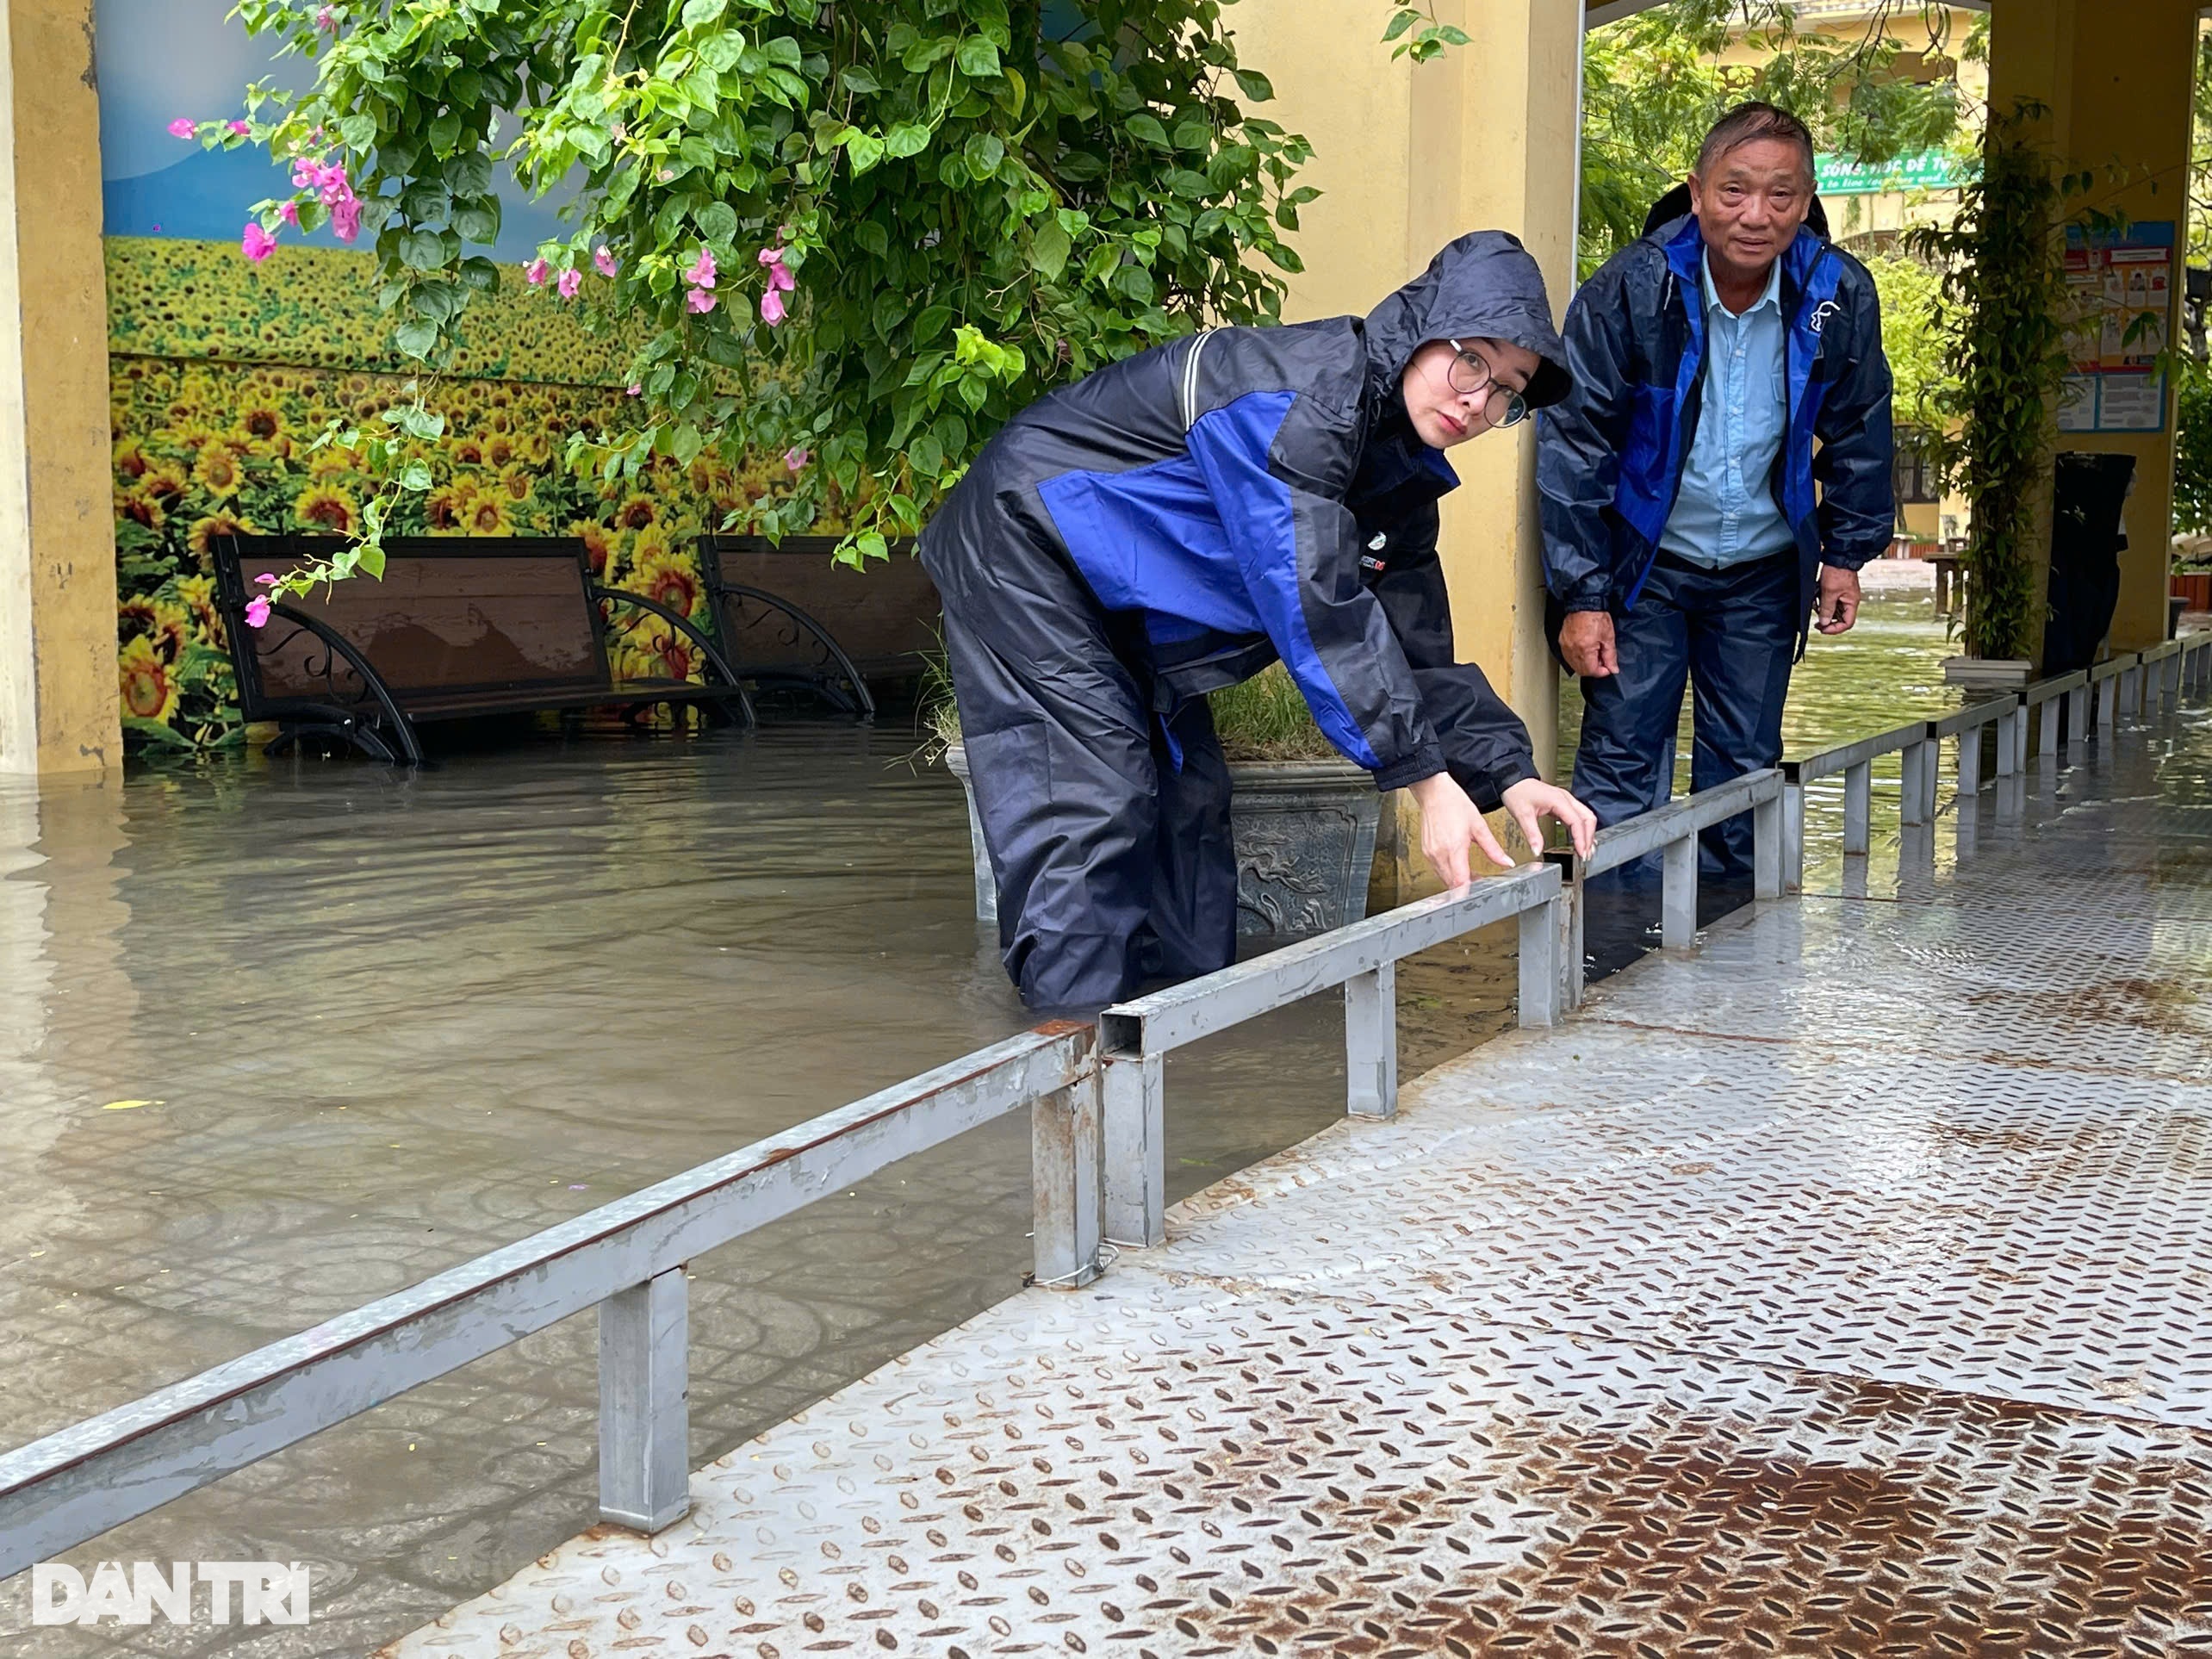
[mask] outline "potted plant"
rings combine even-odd
[[[1327,930],[1364,917],[1382,800],[1368,773],[1343,761],[1324,738],[1288,673],[1278,663],[1249,682],[1212,694],[1213,713],[1233,780],[1232,822],[1239,872],[1240,932],[1250,935],[1301,935]],[[941,694],[933,706],[932,724],[948,765],[968,794],[978,917],[996,920],[996,892],[952,699]]]

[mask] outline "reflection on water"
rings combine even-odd
[[[964,809],[951,779],[897,764],[912,741],[898,733],[811,725],[685,742],[548,735],[413,775],[367,764],[250,759],[136,775],[124,786],[0,785],[0,1133],[10,1193],[0,1221],[0,1447],[47,1432],[994,1040],[1025,1022],[972,914]],[[596,1327],[586,1315],[132,1525],[69,1559],[303,1559],[315,1570],[312,1632],[253,1631],[255,1654],[362,1652],[492,1584],[593,1519]],[[693,1457],[700,1462],[1015,1289],[1027,1264],[1028,1154],[1022,1124],[1008,1121],[919,1159],[693,1264]],[[1178,1058],[1170,1066],[1169,1187],[1186,1194],[1334,1121],[1344,1097],[1338,1004],[1324,997]],[[1924,606],[1889,604],[1843,644],[1817,641],[1793,702],[1793,748],[1894,723],[1908,708],[1940,705],[1940,631]],[[1510,928],[1408,963],[1399,981],[1407,1075],[1460,1052],[1508,1022],[1513,990]],[[68,1654],[126,1651],[111,1631],[27,1631],[27,1577],[0,1589],[7,1651]],[[211,1652],[250,1633],[206,1628],[165,1651]]]

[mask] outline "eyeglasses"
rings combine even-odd
[[[1489,388],[1489,395],[1483,407],[1486,419],[1491,429],[1506,429],[1519,425],[1530,413],[1523,395],[1495,383],[1494,373],[1488,363],[1477,352],[1456,339],[1448,341],[1456,354],[1447,370],[1447,382],[1453,393],[1468,397]]]

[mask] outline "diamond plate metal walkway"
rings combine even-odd
[[[1026,1293],[913,1352],[694,1475],[693,1517],[651,1541],[599,1528],[388,1650],[401,1656],[919,1654],[2051,1655],[2212,1655],[2212,724],[2195,711],[1967,805],[1958,867],[1871,898],[1807,897],[1716,928],[1694,959],[1651,959],[1596,991],[1577,1022],[1507,1036],[1422,1080],[1395,1122],[1347,1122],[1171,1211],[1171,1240],[1077,1294]]]

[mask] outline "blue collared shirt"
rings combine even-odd
[[[1770,479],[1786,434],[1786,325],[1780,303],[1781,261],[1777,260],[1763,295],[1740,316],[1731,314],[1718,298],[1707,256],[1701,258],[1702,282],[1708,336],[1700,413],[1676,501],[1660,541],[1662,550],[1716,570],[1777,553],[1794,545],[1793,534],[1774,497]]]

